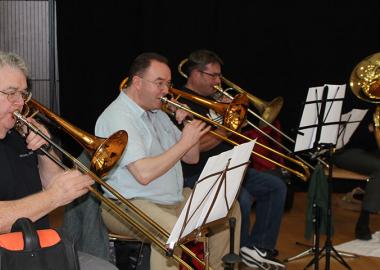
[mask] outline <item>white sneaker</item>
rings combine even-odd
[[[285,265],[278,260],[269,256],[268,255],[266,251],[262,251],[259,249],[255,247],[251,248],[247,247],[242,247],[240,250],[240,254],[243,262],[248,266],[251,267],[255,267],[264,270],[270,270],[285,269]]]

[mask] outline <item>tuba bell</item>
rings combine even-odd
[[[351,73],[350,78],[350,87],[352,91],[358,98],[367,102],[376,104],[380,104],[380,52],[368,56],[357,64]],[[375,139],[379,149],[380,149],[380,105],[377,105],[375,110],[372,116],[373,118]]]
[[[380,103],[380,51],[367,57],[358,63],[355,67],[351,74],[350,79],[350,86],[352,91],[358,98],[371,103]]]

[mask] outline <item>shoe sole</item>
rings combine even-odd
[[[258,268],[264,270],[268,270],[271,269],[264,266],[259,262],[255,261],[247,260],[242,256],[242,262],[246,265],[253,268]]]

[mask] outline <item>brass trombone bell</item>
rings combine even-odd
[[[122,130],[117,131],[108,138],[101,138],[91,135],[88,133],[75,127],[66,121],[51,112],[45,107],[34,99],[30,99],[28,103],[24,106],[37,110],[46,116],[50,120],[56,123],[74,138],[77,142],[83,146],[92,157],[91,162],[91,170],[101,177],[104,177],[118,161],[122,154],[128,142],[128,135],[126,131]]]
[[[201,105],[204,105],[212,109],[216,112],[224,116],[223,125],[231,129],[235,130],[239,130],[242,125],[246,120],[247,110],[249,102],[245,94],[239,94],[229,103],[223,103],[212,101],[200,96],[187,93],[174,88],[170,88],[169,92],[177,97],[176,98],[182,97],[186,99],[191,100]]]
[[[380,52],[371,55],[367,57],[358,63],[353,70],[350,77],[350,86],[353,92],[358,98],[368,102],[375,103],[380,103]]]

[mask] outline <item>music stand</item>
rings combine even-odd
[[[297,137],[295,148],[295,152],[310,150],[314,151],[313,158],[317,158],[323,156],[328,160],[329,168],[327,179],[327,199],[326,224],[326,239],[324,247],[320,250],[319,245],[320,229],[319,231],[320,221],[320,214],[314,198],[313,199],[313,211],[314,215],[313,220],[314,227],[313,244],[312,248],[292,258],[287,259],[288,262],[296,258],[314,253],[314,257],[308,264],[305,269],[314,263],[314,268],[318,269],[319,265],[319,261],[324,255],[326,259],[325,268],[330,270],[330,262],[331,252],[333,252],[333,258],[349,269],[351,269],[338,252],[334,248],[331,241],[332,229],[331,189],[332,183],[332,165],[333,167],[332,157],[339,135],[339,128],[341,124],[346,123],[341,121],[341,113],[345,92],[345,85],[323,85],[325,86],[311,88],[309,89]]]
[[[250,158],[255,141],[242,144],[220,154],[209,158],[203,170],[174,227],[167,241],[168,249],[172,251],[177,243],[183,243],[190,239],[194,239],[200,233],[222,219],[226,218],[227,214],[236,198]],[[206,257],[206,266],[208,265]]]

